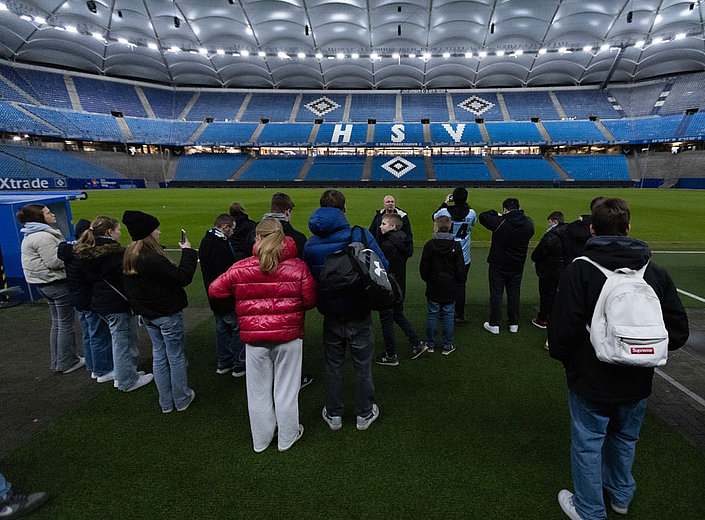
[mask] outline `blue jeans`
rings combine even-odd
[[[400,303],[394,307],[380,310],[379,312],[386,353],[391,356],[396,355],[396,348],[394,328],[394,323],[397,323],[413,346],[419,345],[419,339],[411,324],[405,316],[403,312],[403,304]]]
[[[86,360],[86,366],[89,367],[89,357],[90,359],[90,370],[97,376],[105,375],[113,370],[112,340],[110,329],[106,320],[98,314],[90,311],[78,311],[79,322],[83,330],[84,352]],[[86,342],[85,335],[87,330],[88,336],[88,346],[86,346]]]
[[[427,342],[429,347],[435,347],[436,339],[439,315],[443,324],[443,350],[449,350],[452,348],[453,338],[455,306],[455,302],[441,304],[428,299],[427,300],[428,314],[427,318],[426,331]]]
[[[58,282],[47,285],[37,285],[38,292],[46,298],[50,311],[52,322],[50,336],[51,370],[59,372],[65,371],[78,363],[79,359],[76,353],[76,341],[74,329],[75,312],[70,300],[70,292],[66,282]]]
[[[185,337],[182,313],[179,312],[171,315],[152,319],[143,318],[153,346],[153,366],[154,378],[159,394],[159,403],[163,411],[171,410],[174,406],[180,408],[186,405],[191,397],[192,390],[188,387],[187,376],[187,361],[184,350]]]
[[[138,378],[137,369],[137,365],[139,357],[139,341],[136,318],[129,313],[116,313],[112,314],[106,314],[104,317],[108,324],[112,339],[112,352],[114,365],[115,377],[118,382],[118,390],[125,391],[135,384]]]
[[[76,308],[76,316],[81,332],[81,340],[82,348],[85,360],[85,369],[89,372],[93,372],[93,366],[92,353],[90,343],[90,333],[86,317],[91,311],[81,311]]]
[[[240,338],[239,332],[238,319],[234,311],[227,314],[215,314],[216,330],[216,349],[217,369],[234,367],[240,369],[245,368],[245,347]]]
[[[570,391],[569,396],[569,406],[571,418],[571,463],[574,491],[573,499],[576,510],[583,520],[606,519],[606,511],[603,496],[604,487],[615,506],[627,508],[632,499],[637,485],[631,473],[636,444],[647,406],[646,398],[631,404],[613,405],[604,405],[587,401]]]
[[[342,376],[346,344],[350,349],[350,354],[355,370],[356,415],[366,417],[371,414],[374,401],[374,387],[371,368],[374,351],[373,328],[371,314],[368,313],[363,319],[352,319],[324,317],[323,344],[326,368],[326,407],[330,416],[343,416],[342,387]]]
[[[10,490],[11,488],[11,484],[5,480],[4,476],[0,473],[0,499],[1,501]]]

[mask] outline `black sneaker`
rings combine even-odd
[[[375,363],[380,365],[391,366],[399,366],[398,356],[395,354],[390,356],[385,352],[379,356],[375,359]]]
[[[428,348],[426,342],[422,341],[420,341],[416,346],[412,347],[411,356],[412,360],[417,358],[423,354]]]
[[[0,518],[6,519],[17,518],[33,511],[42,506],[46,501],[48,497],[44,492],[40,492],[29,494],[20,494],[10,491],[2,502],[0,502]]]
[[[310,375],[302,375],[300,389],[302,389],[309,385],[313,382],[313,377]]]

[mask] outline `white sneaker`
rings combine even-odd
[[[85,358],[83,357],[79,357],[77,362],[71,367],[63,371],[63,374],[69,374],[85,366]]]
[[[91,379],[96,379],[99,377],[93,372],[91,372]]]
[[[572,520],[583,520],[581,516],[577,512],[574,505],[573,500],[573,494],[567,490],[565,488],[559,492],[558,497],[558,501],[564,513]]]
[[[499,334],[499,326],[491,326],[488,322],[484,322],[483,326],[485,330],[486,330],[491,333],[496,335]]]
[[[138,389],[150,383],[153,379],[153,374],[144,374],[139,376],[137,380],[132,386],[125,390],[125,392],[130,392]]]
[[[339,430],[342,426],[342,416],[335,416],[329,415],[326,407],[323,407],[322,413],[322,417],[329,426],[331,430]]]
[[[299,424],[299,429],[297,435],[290,445],[288,447],[282,448],[278,448],[279,451],[285,451],[292,447],[302,436],[304,431],[304,428],[302,424]]]
[[[111,371],[101,376],[97,377],[97,381],[98,383],[102,383],[111,381],[115,381],[115,375],[114,371]]]
[[[189,399],[186,404],[181,407],[177,407],[176,410],[180,412],[185,411],[195,399],[195,391],[191,389],[191,395]]]
[[[509,332],[512,333],[517,333],[518,331],[518,325],[514,324],[516,325],[509,325]]]
[[[610,502],[610,506],[613,511],[619,514],[623,515],[627,515],[628,513],[628,506],[626,507],[620,507],[616,505],[611,501]]]
[[[217,367],[216,372],[218,375],[222,375],[230,373],[233,369],[235,367],[231,366],[230,367],[218,368]]]
[[[367,429],[371,424],[373,422],[378,418],[379,414],[379,409],[377,405],[373,403],[371,414],[367,417],[357,416],[357,429],[361,431]]]

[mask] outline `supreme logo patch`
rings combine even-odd
[[[652,347],[631,347],[630,352],[631,350],[631,354],[639,355],[640,354],[654,354],[654,348]]]

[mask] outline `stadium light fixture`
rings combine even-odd
[[[225,53],[224,49],[217,49],[216,52],[217,55],[221,55],[221,56],[225,54]]]
[[[22,15],[19,17],[23,20],[30,22],[33,20],[32,17],[31,17],[27,15]]]
[[[95,1],[93,0],[87,0],[86,5],[88,9],[91,13],[97,13],[97,5]]]
[[[46,19],[40,16],[35,16],[34,19],[35,22],[41,25],[46,24]]]
[[[679,33],[675,36],[675,40],[680,40],[686,38],[686,33]]]
[[[514,53],[515,56],[522,56],[524,51],[521,49],[517,49]]]
[[[65,28],[67,32],[72,33],[78,33],[78,31],[76,27],[75,26],[67,25]]]
[[[92,35],[92,37],[98,40],[99,40],[103,41],[103,36],[101,33],[97,32],[93,32]]]
[[[500,51],[496,51],[496,56],[501,57],[503,57],[505,55],[505,51],[503,50],[498,50]]]
[[[245,30],[248,35],[253,35],[253,30],[249,25],[247,26],[246,26]]]
[[[286,53],[282,51],[279,51],[277,54],[278,57],[283,60],[284,59],[291,59],[289,55]]]
[[[661,37],[657,37],[653,39],[652,42],[653,45],[657,45],[663,43],[664,39]]]
[[[469,59],[473,57],[473,53],[468,51],[469,52],[465,52],[465,58],[468,58]]]
[[[328,55],[327,58],[329,60],[334,60],[335,58],[336,57],[332,55]]]
[[[205,48],[200,48],[198,51],[199,54],[204,55],[204,56],[208,54],[208,50]]]
[[[593,51],[592,46],[587,45],[583,47],[583,51],[589,53]]]
[[[355,59],[359,59],[360,56],[359,53],[352,53],[351,56],[351,58],[357,60]]]
[[[400,59],[400,54],[395,52],[395,53],[392,54],[392,58],[397,59],[397,60]]]
[[[125,44],[125,45],[129,45],[130,43],[126,38],[122,37],[118,37],[118,43]]]
[[[181,50],[178,46],[174,45],[168,49],[168,51],[173,53],[177,53],[181,52]]]
[[[478,53],[480,58],[483,58],[487,56],[487,52],[485,51],[481,51]]]
[[[5,3],[1,2],[0,3],[0,11],[7,11],[8,9],[7,5]]]
[[[341,60],[345,58],[345,54],[343,53],[337,53],[336,56],[337,59]]]
[[[425,54],[424,52],[421,58],[421,59],[426,60],[432,59],[430,58],[432,57],[431,53],[426,52]]]
[[[258,54],[258,56],[262,58],[266,57],[266,53],[263,51],[259,51]]]
[[[539,49],[538,53],[539,55],[543,55],[547,53],[547,49],[543,48]]]
[[[658,14],[657,14],[655,18],[655,22],[656,24],[660,23],[663,19],[662,15]]]
[[[304,59],[306,56],[307,55],[303,52],[299,52],[297,55],[299,59]]]
[[[444,52],[442,55],[443,58],[446,59],[450,58],[451,54],[448,52]]]
[[[67,30],[62,26],[55,26],[54,29],[60,31],[64,32]]]
[[[154,50],[158,50],[158,48],[157,44],[151,42],[147,45],[149,49]]]
[[[315,54],[315,58],[320,60],[321,59],[323,58],[323,54],[319,52]]]
[[[606,51],[610,49],[610,45],[608,44],[603,44],[602,46],[601,44],[600,51],[602,52]]]
[[[639,49],[644,47],[645,43],[645,41],[643,40],[638,40],[634,45],[635,48],[639,48]]]
[[[240,55],[244,57],[248,57],[250,54],[248,50],[241,50],[240,53]]]
[[[375,60],[381,59],[378,53],[374,52],[370,54],[370,59]]]

